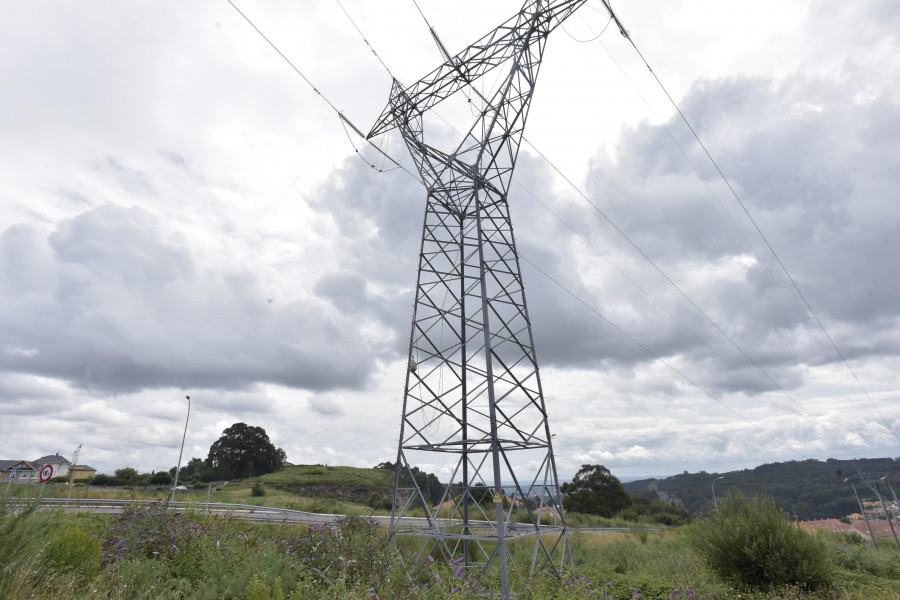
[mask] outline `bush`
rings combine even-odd
[[[266,492],[265,490],[260,482],[255,482],[251,489],[251,495],[254,497],[260,497],[265,496]]]
[[[164,471],[161,471],[154,473],[150,476],[149,481],[150,485],[166,485],[171,484],[173,480],[172,476],[168,473]]]
[[[772,498],[759,496],[749,499],[738,493],[732,493],[719,502],[719,509],[706,518],[694,523],[688,530],[691,543],[712,568],[721,576],[739,585],[755,588],[792,584],[807,589],[816,589],[830,584],[830,564],[825,544],[815,536],[791,524],[785,513],[777,508]]]
[[[114,477],[106,474],[99,473],[94,475],[90,482],[91,485],[104,486],[117,486],[122,485],[120,481]]]

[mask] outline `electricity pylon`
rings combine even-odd
[[[412,577],[428,559],[447,561],[462,579],[492,586],[499,583],[504,599],[539,569],[564,576],[572,563],[546,409],[507,197],[547,36],[587,0],[528,0],[517,14],[455,56],[451,57],[434,34],[446,62],[421,80],[405,88],[394,79],[389,102],[367,138],[398,129],[426,186],[427,195],[395,477],[391,535],[413,537],[415,551],[407,567]],[[475,121],[452,152],[443,151],[424,142],[423,115],[457,92],[477,96]],[[444,465],[452,470],[451,483],[438,503],[416,480],[414,468],[429,472]],[[496,68],[503,77],[494,93],[484,96],[474,85]]]

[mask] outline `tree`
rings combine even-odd
[[[281,470],[282,463],[276,447],[272,444],[264,428],[251,426],[241,422],[234,424],[225,430],[220,438],[212,444],[206,462],[222,479],[229,479],[250,477]]]
[[[172,482],[172,476],[167,472],[163,471],[159,471],[151,475],[149,482],[153,485],[166,485]]]
[[[582,465],[581,469],[575,475],[571,483],[565,483],[560,487],[563,494],[563,507],[567,511],[598,515],[604,517],[610,517],[632,504],[632,500],[619,480],[611,474],[609,470],[602,465]]]
[[[115,478],[119,483],[119,485],[135,485],[138,481],[140,476],[134,468],[124,467],[115,470]]]
[[[198,477],[199,473],[208,468],[205,461],[199,458],[193,457],[186,464],[182,466],[179,472],[179,481],[184,482],[190,481]],[[174,478],[176,471],[176,467],[174,466],[168,470],[169,475]]]

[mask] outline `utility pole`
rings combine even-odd
[[[535,571],[544,570],[561,577],[571,570],[572,561],[547,413],[507,196],[546,42],[550,33],[587,0],[528,0],[516,15],[453,57],[433,34],[445,63],[409,87],[394,79],[389,102],[367,137],[372,138],[397,128],[412,156],[427,193],[400,426],[390,532],[419,542],[406,568],[413,574],[429,559],[442,559],[454,572],[460,566],[478,582],[489,570],[497,573],[502,598],[509,598],[511,587],[523,588]],[[425,142],[423,118],[438,104],[458,93],[467,94],[476,119],[459,143],[443,149]],[[450,484],[435,508],[433,499],[416,483],[412,469],[420,465],[432,471],[437,464],[451,473]],[[495,69],[498,74],[496,91],[483,93],[475,84]],[[412,509],[424,511],[424,522],[405,518]],[[440,506],[460,496],[448,517]]]
[[[874,536],[864,507],[859,496],[856,488],[854,484],[849,477],[844,480],[844,482],[849,482],[852,488],[857,501],[871,540],[874,548],[877,550],[877,543]]]
[[[190,397],[188,394],[186,397],[188,403],[188,407],[183,436],[178,462],[176,468],[176,472],[172,490],[171,502],[174,504],[176,488],[178,484],[178,479],[180,471],[180,467],[186,435],[190,413]]]
[[[880,490],[879,481],[875,481],[873,482],[866,482],[875,493],[885,512],[885,518],[888,524],[898,550],[900,550],[900,540],[898,537],[894,527],[893,521],[887,507]]]
[[[885,482],[891,492],[894,502],[894,507],[895,511],[899,510],[900,510],[900,503],[898,503],[897,496],[892,486],[887,478],[887,474],[880,479]],[[894,521],[897,522],[896,512],[895,512]]]
[[[72,493],[72,489],[74,485],[74,470],[77,463],[81,448],[82,448],[82,444],[79,444],[74,453],[71,466],[69,470],[69,474],[68,491],[67,497],[65,505],[67,508]]]
[[[721,476],[716,479],[714,479],[711,485],[712,490],[712,494],[716,511],[716,512],[720,511],[718,506],[714,488],[716,481],[720,480],[725,478],[725,476]]]

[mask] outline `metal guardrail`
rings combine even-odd
[[[222,511],[241,510],[272,512],[312,516],[326,516],[333,517],[338,515],[314,513],[306,511],[253,505],[206,502],[197,502],[142,500],[108,499],[75,499],[55,498],[40,498],[40,504],[45,505],[116,506],[162,504],[168,507],[181,508],[192,508]],[[17,504],[26,504],[35,502],[36,498],[8,498],[5,502]]]
[[[196,510],[237,513],[243,518],[248,518],[247,513],[261,513],[259,516],[277,514],[285,515],[283,520],[311,522],[332,522],[343,516],[329,513],[318,513],[289,509],[241,504],[172,501],[107,499],[77,499],[53,498],[40,498],[40,504],[50,506],[63,506],[70,505],[86,507],[95,506],[121,507],[139,505],[161,504],[173,508],[192,508]],[[599,533],[630,533],[634,528],[626,527],[575,527],[569,526],[569,530]],[[8,498],[6,502],[16,504],[27,504],[35,502],[35,498]],[[388,526],[390,520],[390,516],[375,515],[371,517]],[[406,517],[402,520],[408,523],[426,521],[424,518]],[[639,530],[651,532],[660,532],[660,528],[646,527]]]

